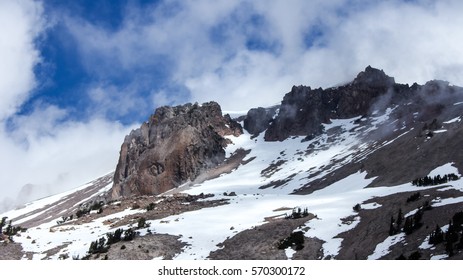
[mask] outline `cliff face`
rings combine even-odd
[[[265,135],[266,141],[281,141],[291,136],[306,136],[310,138],[322,133],[322,123],[328,123],[330,119],[341,118],[349,118],[366,114],[377,100],[379,96],[385,95],[394,84],[394,79],[386,75],[383,71],[368,66],[364,71],[358,74],[354,81],[341,87],[324,89],[314,89],[304,86],[293,86],[292,90],[284,96],[278,115],[269,125]]]
[[[232,135],[238,136],[243,132],[240,125],[234,121],[227,115],[223,116],[220,106],[215,101],[201,105],[191,104],[174,107],[159,107],[148,121],[138,129],[131,132],[125,139],[121,147],[120,156],[114,176],[114,183],[111,195],[113,199],[123,196],[144,195],[158,194],[179,186],[189,180],[193,180],[204,171],[216,166],[225,160],[224,148],[227,144],[227,139],[223,136]]]

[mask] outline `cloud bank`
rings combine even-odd
[[[81,18],[68,17],[66,21],[69,29],[79,43],[81,53],[89,68],[94,68],[94,61],[98,60],[103,66],[93,70],[99,75],[111,75],[111,68],[120,71],[136,71],[141,67],[153,68],[158,64],[170,85],[175,84],[188,92],[189,100],[202,102],[216,99],[228,110],[242,110],[254,106],[271,105],[279,102],[282,96],[293,85],[305,84],[315,87],[328,87],[351,79],[368,65],[381,68],[401,82],[406,83],[418,82],[423,83],[431,79],[445,79],[457,84],[463,84],[463,54],[458,50],[463,42],[463,33],[460,29],[463,19],[458,15],[463,7],[462,1],[336,1],[278,1],[169,1],[141,11],[132,6],[127,6],[127,14],[121,27],[114,30],[92,24]],[[160,88],[164,93],[159,103],[175,103],[176,91]],[[149,77],[134,79],[133,84],[144,84]],[[166,98],[166,91],[172,98]]]
[[[40,83],[35,76],[34,69],[42,60],[39,48],[41,37],[47,29],[48,25],[41,2],[31,1],[0,1],[0,82],[0,152],[1,156],[0,167],[0,212],[24,202],[78,186],[112,170],[117,162],[118,150],[125,134],[129,131],[130,127],[125,127],[117,123],[94,117],[86,121],[70,121],[65,119],[70,115],[70,111],[49,104],[44,100],[35,104],[33,110],[26,114],[18,114],[22,105],[33,96],[34,90]]]

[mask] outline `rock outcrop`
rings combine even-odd
[[[330,119],[339,118],[349,118],[361,115],[367,114],[372,106],[377,102],[379,97],[387,94],[390,89],[394,86],[394,79],[386,75],[383,71],[368,66],[363,72],[360,72],[353,82],[346,85],[334,88],[322,89],[323,88],[314,89],[304,86],[293,86],[292,90],[284,96],[278,115],[271,123],[266,131],[265,138],[268,141],[281,141],[291,136],[306,136],[310,138],[322,133],[322,123],[329,123]]]
[[[256,136],[267,129],[279,107],[280,106],[272,106],[274,107],[267,108],[259,107],[250,109],[247,114],[243,121],[243,126],[248,132],[254,136]]]
[[[203,172],[223,162],[225,158],[224,148],[228,142],[224,136],[231,135],[239,136],[242,132],[241,126],[227,115],[223,116],[220,106],[213,101],[202,105],[194,104],[187,104],[182,106],[172,107],[167,106],[158,108],[148,121],[138,129],[131,132],[125,139],[121,147],[120,156],[114,176],[114,183],[111,194],[113,199],[121,197],[158,194],[177,187],[186,182],[193,180]]]

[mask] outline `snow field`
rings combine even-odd
[[[155,233],[164,233],[181,236],[181,241],[188,243],[183,252],[176,256],[177,259],[207,259],[210,253],[220,248],[218,244],[242,231],[265,223],[265,218],[286,213],[274,210],[284,207],[291,209],[297,207],[306,208],[317,217],[306,223],[306,237],[316,237],[324,241],[323,245],[324,257],[335,256],[339,253],[342,240],[338,235],[355,227],[361,221],[352,207],[358,202],[365,211],[382,207],[374,203],[363,204],[369,199],[401,192],[408,192],[438,187],[416,187],[409,183],[393,187],[365,188],[375,178],[366,178],[368,174],[358,171],[323,189],[316,191],[309,195],[290,195],[294,190],[306,185],[311,172],[322,170],[320,174],[310,180],[321,178],[340,166],[353,160],[358,160],[372,152],[365,143],[361,143],[357,136],[362,129],[361,133],[366,133],[386,123],[393,109],[388,109],[384,115],[373,118],[371,127],[361,128],[354,122],[360,117],[344,120],[334,120],[329,124],[324,125],[326,131],[338,127],[342,132],[334,143],[329,143],[326,133],[309,141],[302,141],[303,137],[294,137],[281,142],[265,142],[263,138],[264,132],[254,139],[247,133],[237,137],[228,137],[233,143],[226,148],[227,157],[240,148],[251,151],[244,160],[254,159],[230,173],[194,186],[182,192],[190,194],[211,193],[215,195],[212,199],[229,198],[229,204],[211,208],[206,208],[171,216],[158,220],[150,220],[150,230]],[[24,250],[34,252],[34,260],[45,257],[44,251],[63,245],[68,245],[51,257],[56,259],[62,254],[67,254],[71,257],[85,255],[91,242],[115,230],[102,223],[106,220],[144,211],[127,209],[116,214],[95,220],[88,224],[56,227],[50,233],[50,227],[57,225],[55,221],[30,229],[20,237],[15,237],[15,241],[22,243]],[[22,209],[11,211],[4,214],[13,218],[55,202],[73,192],[72,191],[35,202]],[[369,259],[378,259],[388,253],[390,246],[403,241],[403,236],[397,235],[388,238],[378,245]],[[430,172],[430,176],[459,172],[452,164],[448,163]],[[262,175],[261,171],[281,160],[283,161],[269,178]],[[263,189],[258,188],[269,183],[289,178],[293,178],[280,186]],[[445,199],[432,205],[436,207],[450,203],[463,202],[463,199]],[[452,182],[455,188],[463,191],[463,184],[459,181]],[[354,215],[353,223],[343,223],[342,219]],[[94,196],[101,194],[110,189],[110,183]],[[312,143],[315,147],[310,154],[306,154],[307,149]],[[223,196],[224,192],[235,192],[237,196]],[[288,249],[285,252],[290,259],[293,255],[294,251]],[[141,234],[146,234],[147,229],[142,229]],[[391,144],[394,139],[381,145]],[[85,184],[80,189],[90,186]],[[358,158],[359,150],[363,151]],[[407,131],[397,137],[403,136]]]

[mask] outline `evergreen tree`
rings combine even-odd
[[[147,211],[151,211],[154,210],[155,206],[156,206],[155,203],[154,204],[153,202],[149,204],[146,208]]]
[[[444,241],[444,236],[443,232],[440,227],[436,224],[436,228],[431,234],[429,240],[429,244],[435,245],[439,244]]]
[[[460,235],[460,239],[457,245],[457,249],[461,250],[462,248],[463,250],[463,236],[461,233]]]
[[[12,233],[12,220],[10,220],[6,229],[6,235],[10,236],[14,235]]]
[[[394,218],[391,216],[389,231],[389,236],[395,235],[397,233],[395,227]]]
[[[446,251],[450,258],[451,257],[454,255],[453,244],[452,242],[448,241],[446,243]]]
[[[403,219],[403,215],[402,210],[400,207],[399,210],[397,220],[397,225],[400,229]]]
[[[412,233],[414,229],[413,218],[414,217],[410,216],[405,219],[405,221],[403,231],[408,235]]]
[[[140,229],[145,227],[146,225],[146,219],[144,217],[140,217],[138,221],[138,223],[137,228]]]
[[[131,228],[127,228],[129,229],[125,230],[123,240],[126,241],[130,241],[134,239],[136,235],[136,232]]]
[[[123,229],[118,229],[113,233],[111,232],[107,233],[107,244],[110,245],[118,242],[121,241],[123,232]]]
[[[423,213],[423,211],[420,207],[417,212],[413,215],[413,228],[416,229],[417,229],[423,225],[421,221],[422,221]]]
[[[462,229],[463,219],[463,211],[462,211],[455,213],[453,217],[452,218],[453,224],[456,230],[460,230]]]
[[[415,193],[409,197],[408,197],[406,201],[407,203],[415,201],[419,199],[421,195],[420,192],[417,192]]]
[[[6,221],[7,217],[3,217],[0,222],[0,233],[4,232],[3,231],[3,227],[6,225]]]
[[[101,237],[101,238],[95,241],[91,242],[88,252],[89,254],[93,254],[106,253],[109,249],[109,245],[106,245],[106,239],[103,237]]]

